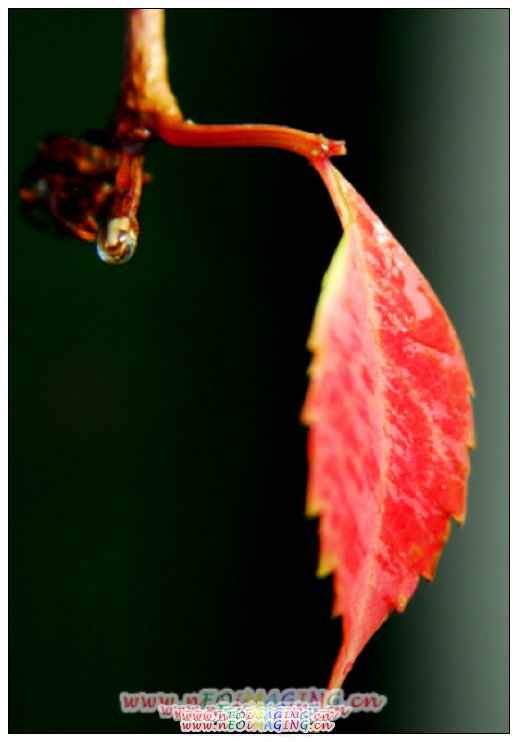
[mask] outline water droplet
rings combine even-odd
[[[40,178],[35,184],[34,189],[37,195],[41,198],[45,198],[48,193],[48,184],[45,178]]]
[[[103,228],[99,231],[97,242],[97,251],[100,258],[109,265],[120,265],[128,261],[133,255],[136,249],[137,243],[136,235],[131,227],[131,223],[129,217],[119,217],[109,220],[107,226]]]

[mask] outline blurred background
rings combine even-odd
[[[331,618],[332,582],[315,578],[318,550],[317,521],[305,519],[306,431],[298,421],[306,389],[307,337],[322,277],[340,237],[340,225],[320,178],[301,157],[275,150],[181,150],[154,143],[145,164],[154,181],[144,189],[140,214],[141,236],[135,258],[119,269],[102,264],[91,244],[41,233],[22,219],[17,194],[20,176],[32,161],[38,144],[51,132],[81,137],[85,128],[105,128],[116,100],[121,68],[122,10],[10,10],[10,476],[10,731],[17,733],[179,733],[179,725],[151,715],[120,713],[120,691],[185,693],[205,688],[325,687],[342,638],[340,620]],[[375,691],[389,698],[381,714],[360,714],[338,724],[335,731],[391,733],[508,732],[508,487],[509,11],[505,10],[168,10],[166,15],[171,82],[185,116],[201,123],[274,122],[347,140],[348,156],[336,163],[415,260],[445,306],[463,344],[474,382],[477,447],[472,456],[467,521],[461,532],[454,528],[431,586],[423,580],[403,615],[393,616],[372,639],[345,682],[344,694]]]

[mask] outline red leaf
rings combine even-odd
[[[334,615],[342,615],[344,640],[330,680],[330,688],[339,688],[362,648],[394,608],[401,612],[417,586],[419,574],[431,580],[450,527],[450,516],[460,524],[464,522],[466,486],[469,464],[467,449],[475,446],[470,398],[473,391],[464,356],[454,330],[436,296],[413,262],[359,195],[324,158],[314,163],[328,186],[346,231],[325,277],[308,346],[315,353],[310,368],[310,384],[302,418],[310,426],[308,452],[310,465],[307,502],[307,514],[320,516],[320,547],[319,576],[334,572]]]

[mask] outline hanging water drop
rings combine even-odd
[[[133,255],[136,249],[137,243],[137,237],[131,225],[131,220],[127,217],[117,217],[108,221],[107,226],[103,228],[99,231],[97,242],[97,251],[100,258],[109,265],[120,265],[128,261]]]

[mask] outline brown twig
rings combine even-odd
[[[163,9],[125,9],[125,28],[124,63],[119,100],[106,137],[108,145],[105,149],[67,139],[70,144],[67,168],[56,179],[55,171],[49,170],[48,163],[67,159],[65,137],[58,138],[59,146],[50,142],[30,172],[33,181],[32,188],[24,187],[19,194],[30,206],[43,206],[50,212],[59,227],[85,239],[92,239],[96,229],[96,218],[105,215],[106,225],[98,234],[98,254],[108,263],[119,264],[127,261],[134,254],[138,232],[137,212],[142,185],[148,178],[143,172],[145,149],[151,138],[161,139],[172,146],[191,147],[271,147],[285,149],[307,157],[311,162],[345,154],[345,143],[286,127],[266,125],[199,125],[184,119],[169,84]],[[57,196],[66,204],[74,187],[84,187],[85,169],[90,173],[90,199],[83,199],[66,219],[56,205]],[[117,163],[115,186],[110,185],[104,172],[105,161]],[[33,182],[37,170],[39,179]]]
[[[324,137],[285,127],[266,125],[200,125],[183,119],[179,106],[170,88],[167,70],[167,58],[164,34],[164,9],[126,9],[125,61],[118,116],[124,117],[124,112],[143,115],[153,135],[174,146],[197,147],[274,147],[286,149],[310,158],[345,154],[345,143],[329,140]]]

